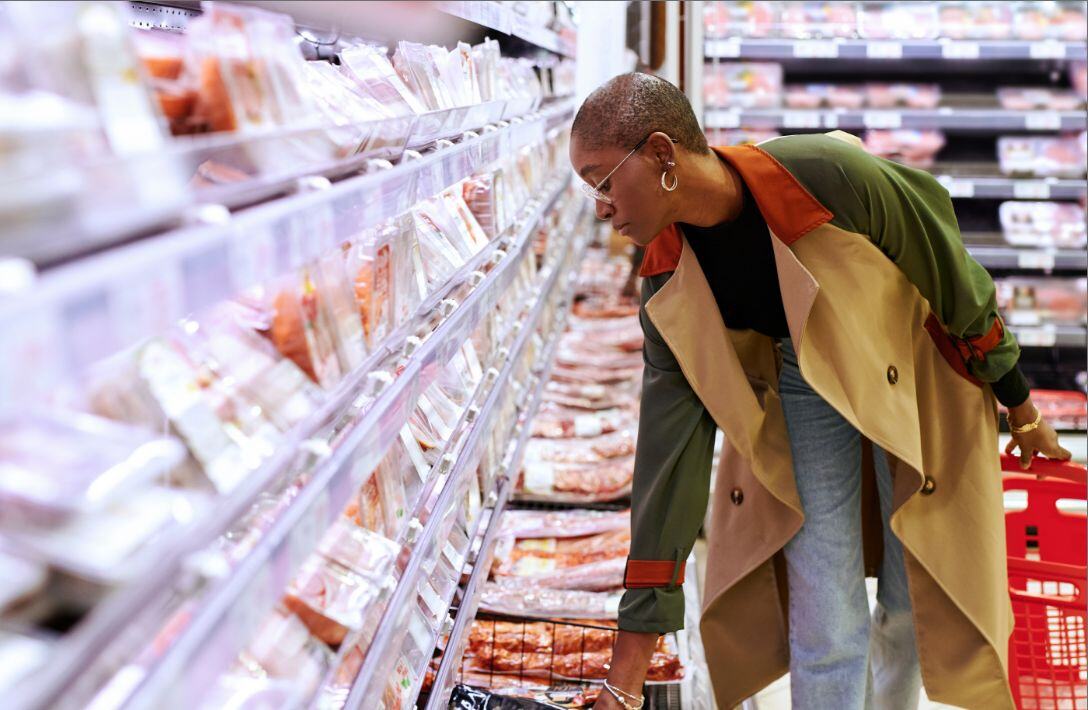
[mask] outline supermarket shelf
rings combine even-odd
[[[295,569],[316,546],[321,533],[332,524],[353,489],[351,470],[372,469],[406,422],[416,400],[436,374],[435,364],[447,362],[514,279],[519,258],[530,248],[536,226],[569,182],[567,174],[550,189],[547,199],[530,203],[508,249],[488,252],[498,263],[411,354],[398,376],[385,386],[370,377],[396,349],[386,348],[374,354],[334,392],[324,406],[292,434],[272,459],[250,476],[194,530],[178,539],[137,583],[119,590],[98,605],[87,619],[60,641],[48,668],[42,670],[9,698],[12,708],[54,706],[77,678],[86,676],[97,658],[112,657],[102,651],[120,637],[133,644],[142,642],[120,632],[132,623],[136,611],[154,606],[153,601],[180,578],[190,556],[202,550],[237,523],[267,487],[293,465],[300,451],[313,450],[310,441],[349,417],[346,427],[337,427],[337,448],[320,447],[309,483],[268,530],[253,551],[227,577],[213,580],[176,641],[138,683],[135,707],[153,707],[166,691],[175,694],[205,690],[235,657],[242,642],[250,637],[263,610],[268,610],[285,589]]]
[[[953,198],[970,199],[1074,200],[1083,198],[1088,192],[1088,182],[1082,179],[1036,178],[1016,178],[997,175],[973,175],[965,171],[956,170],[953,163],[937,164],[929,170],[948,191]]]
[[[438,2],[438,8],[446,13],[493,30],[518,37],[543,49],[569,57],[574,57],[576,52],[576,43],[572,38],[543,27],[533,25],[506,4],[493,1]]]
[[[1084,59],[1088,46],[1082,42],[1003,40],[980,41],[943,39],[921,40],[806,39],[730,39],[707,39],[704,44],[705,56],[712,59],[771,59],[776,60],[797,59],[882,59],[1009,60],[1026,59],[1045,60]]]
[[[459,666],[472,623],[476,615],[482,592],[482,586],[488,577],[501,524],[501,516],[509,500],[517,479],[518,470],[524,450],[532,432],[532,421],[541,403],[545,385],[549,379],[562,331],[562,323],[557,329],[556,336],[540,359],[544,365],[528,405],[525,409],[516,434],[516,446],[510,454],[504,473],[499,479],[496,500],[469,579],[465,585],[461,603],[449,637],[443,657],[433,683],[431,695],[426,706],[427,710],[439,710],[448,707],[455,672]]]
[[[781,108],[751,109],[708,107],[704,115],[705,128],[724,128],[823,129],[938,129],[955,132],[1042,131],[1083,131],[1088,125],[1088,119],[1084,111],[1018,111],[995,108],[956,108],[946,107],[929,110],[918,109],[822,110],[785,109]]]
[[[163,332],[178,320],[306,263],[315,255],[357,235],[359,231],[409,210],[413,205],[486,168],[497,160],[545,139],[548,122],[571,115],[571,104],[566,101],[528,119],[516,119],[503,128],[471,136],[417,158],[406,156],[398,165],[331,184],[319,182],[292,196],[230,215],[221,215],[218,223],[180,229],[47,271],[29,292],[0,301],[0,330],[9,336],[0,341],[0,405],[34,400],[78,376],[86,367],[144,339]],[[25,372],[40,373],[38,378],[26,378]]]
[[[522,329],[507,361],[477,419],[478,424],[469,434],[426,523],[414,543],[417,551],[435,544],[438,529],[444,519],[453,514],[452,506],[457,503],[456,494],[465,476],[474,475],[476,462],[473,453],[488,427],[484,425],[498,400],[501,388],[506,384],[521,352],[534,330],[550,294],[565,271],[562,267],[567,262],[565,254],[554,266],[539,291],[541,295],[532,312],[522,323]],[[367,707],[367,698],[379,697],[387,679],[384,666],[396,650],[392,645],[404,631],[400,617],[401,612],[408,609],[420,587],[423,555],[413,554],[394,591],[367,651],[366,660],[359,672],[345,704],[350,709]],[[574,247],[568,242],[567,252]]]
[[[1088,330],[1084,326],[1045,324],[1034,326],[1018,326],[1010,324],[1009,328],[1014,334],[1021,347],[1051,347],[1088,348]]]
[[[1025,270],[1049,272],[1058,271],[1074,271],[1082,273],[1088,269],[1088,253],[1078,249],[1043,249],[1021,248],[973,243],[983,240],[970,233],[965,233],[963,237],[967,250],[981,265],[990,270]]]

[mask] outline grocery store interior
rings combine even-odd
[[[686,561],[684,628],[658,636],[639,700],[606,688],[631,545],[631,510],[644,362],[639,267],[643,251],[613,230],[569,161],[570,129],[579,104],[600,84],[627,71],[655,74],[683,90],[713,147],[840,130],[858,137],[869,154],[930,173],[948,191],[967,255],[991,274],[1003,322],[1016,338],[1032,401],[1073,455],[1060,478],[1021,474],[996,464],[1012,436],[1002,409],[992,486],[1004,491],[1009,559],[1047,571],[1009,573],[1015,625],[1007,652],[1012,701],[1021,709],[1086,709],[1085,474],[1088,421],[1088,131],[1088,2],[550,2],[116,2],[0,2],[0,708],[24,710],[86,708],[661,708],[719,708],[699,622],[712,513]],[[791,696],[788,673],[739,702],[747,710],[814,706]],[[1052,557],[1045,534],[1059,528],[1073,556]],[[951,707],[921,692],[919,708]]]

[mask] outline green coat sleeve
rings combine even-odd
[[[645,337],[643,386],[632,491],[632,537],[630,559],[682,561],[688,557],[703,520],[708,501],[711,465],[716,426],[683,374],[676,360],[643,309],[639,313]],[[630,631],[663,633],[684,628],[684,595],[681,585],[667,585],[661,587],[628,589],[623,596],[619,610],[619,628]],[[667,279],[667,275],[648,277],[643,283],[643,304]]]
[[[874,156],[861,148],[832,137],[819,135],[782,138],[762,144],[823,204],[834,214],[832,223],[844,229],[869,236],[919,290],[952,335],[964,339],[985,335],[999,318],[995,286],[988,272],[971,257],[963,244],[952,202],[947,190],[927,172]],[[1004,332],[999,344],[982,357],[969,359],[968,366],[977,379],[990,383],[998,399],[1007,406],[1019,405],[1028,397],[1028,386],[1018,366],[1020,350],[1013,334],[1002,324]]]

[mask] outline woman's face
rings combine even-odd
[[[634,146],[601,148],[592,151],[574,136],[570,145],[570,162],[583,181],[596,188],[611,200],[611,204],[598,200],[594,203],[598,219],[609,220],[616,231],[640,246],[647,246],[672,220],[668,218],[668,193],[661,186],[662,161],[653,148],[659,141],[651,140],[627,159],[618,169],[612,172]],[[611,173],[605,184],[599,182]]]

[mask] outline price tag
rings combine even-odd
[[[1036,326],[1041,324],[1041,315],[1036,311],[1026,310],[1015,310],[1008,313],[1007,322],[1013,326]]]
[[[816,40],[802,40],[793,43],[793,56],[797,58],[837,58],[839,54],[839,49],[838,44],[832,41]]]
[[[873,59],[898,59],[902,58],[902,45],[898,42],[892,42],[881,41],[877,42],[869,42],[866,46],[866,57]]]
[[[939,180],[948,191],[951,198],[973,198],[975,193],[974,184],[972,180],[961,180],[944,177]]]
[[[1033,112],[1025,115],[1025,126],[1027,130],[1040,131],[1052,131],[1061,129],[1061,114],[1045,111],[1043,112]]]
[[[741,52],[741,44],[739,40],[735,38],[712,40],[708,41],[707,55],[710,57],[725,58],[735,58],[740,56]]]
[[[823,122],[825,128],[833,130],[839,128],[839,114],[834,111],[823,114]]]
[[[1018,255],[1018,267],[1024,269],[1039,269],[1048,271],[1053,270],[1055,263],[1055,256],[1052,252],[1034,251],[1021,251]]]
[[[1035,180],[1020,180],[1013,183],[1013,194],[1016,199],[1050,199],[1050,188],[1049,184],[1043,181]]]
[[[1050,347],[1056,345],[1057,335],[1056,328],[1051,324],[1034,327],[1020,327],[1016,329],[1015,334],[1020,345],[1024,346],[1045,347]]]
[[[942,45],[942,57],[946,59],[968,59],[966,60],[978,59],[980,55],[980,49],[978,44],[974,42],[956,41],[951,41]]]
[[[866,128],[873,129],[900,129],[902,121],[900,113],[895,111],[866,111],[863,116],[863,123]]]
[[[1030,59],[1064,59],[1066,56],[1065,46],[1059,42],[1051,40],[1040,42],[1035,42],[1030,45],[1029,50]]]
[[[819,128],[821,124],[821,114],[817,111],[784,111],[782,115],[782,124],[784,128],[806,129]]]

